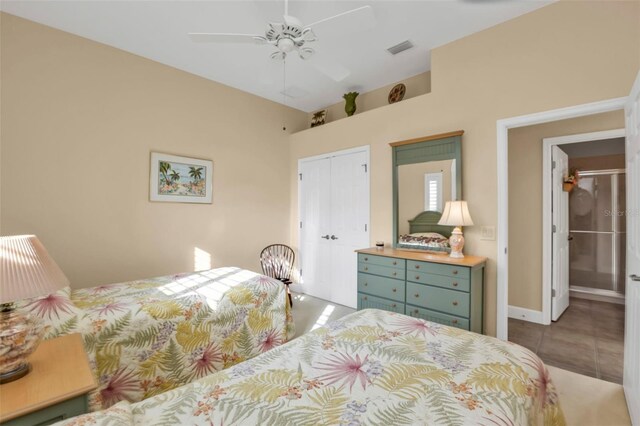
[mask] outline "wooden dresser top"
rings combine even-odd
[[[465,255],[464,259],[450,258],[448,253],[425,252],[425,251],[389,248],[379,249],[375,247],[371,248],[356,250],[357,253],[397,258],[420,261],[439,263],[459,266],[474,267],[484,264],[488,258],[485,257]]]

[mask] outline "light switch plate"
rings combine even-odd
[[[481,240],[495,241],[495,226],[482,226],[481,229]]]

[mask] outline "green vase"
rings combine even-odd
[[[345,100],[345,111],[348,117],[349,116],[353,116],[356,111],[356,102],[355,104],[356,97],[360,94],[357,92],[351,92],[344,94],[343,97]]]

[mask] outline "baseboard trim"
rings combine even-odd
[[[542,311],[537,311],[529,309],[508,305],[508,317],[521,320],[535,323],[540,324],[544,324],[543,319],[543,315]]]

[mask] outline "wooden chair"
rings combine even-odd
[[[288,246],[281,244],[274,244],[268,246],[262,250],[260,257],[261,265],[264,275],[277,279],[284,283],[287,288],[287,292],[289,300],[290,306],[293,306],[291,293],[289,286],[292,283],[291,278],[295,257],[294,251]]]

